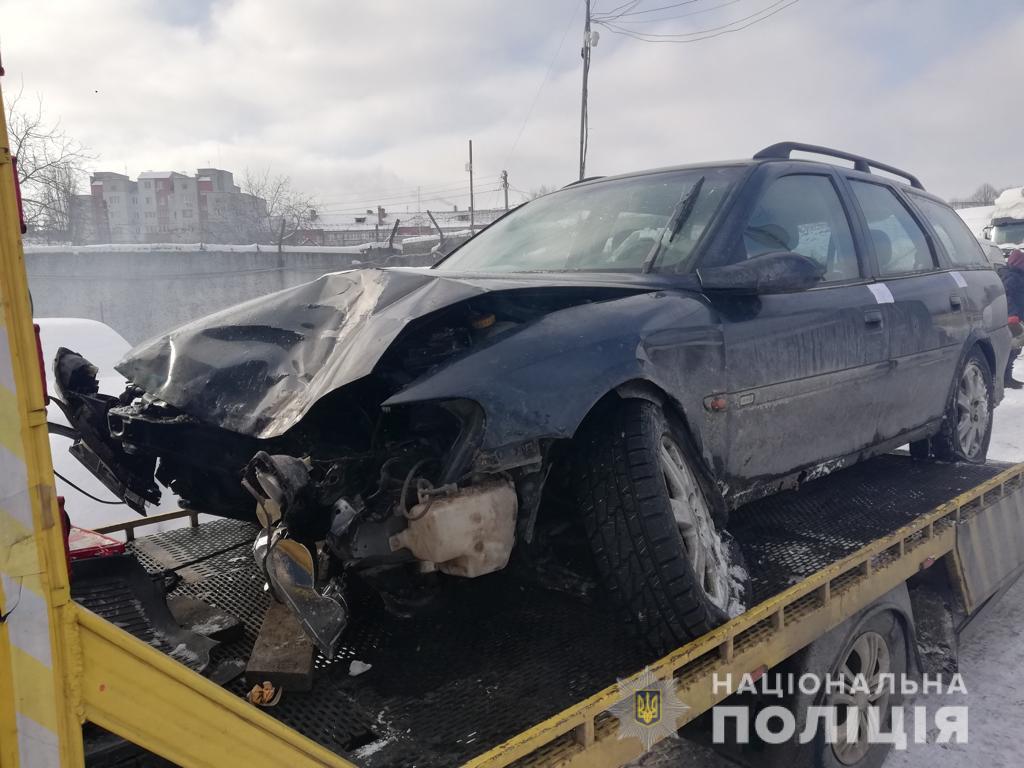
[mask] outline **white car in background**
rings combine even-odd
[[[39,328],[48,392],[51,397],[59,397],[51,366],[59,347],[66,347],[85,356],[99,368],[98,379],[101,392],[115,394],[124,390],[125,378],[114,370],[114,366],[132,346],[109,326],[93,320],[73,318],[35,318]],[[71,438],[50,432],[50,444],[57,494],[65,498],[65,509],[73,525],[90,530],[127,521],[138,520],[139,516],[119,500],[76,459],[67,451],[72,443]],[[165,489],[159,504],[146,510],[151,516],[179,510],[178,498]],[[189,518],[184,518],[156,523],[143,529],[142,533],[151,533],[189,525]],[[68,427],[68,422],[56,403],[51,402],[47,407],[48,422]],[[124,533],[117,533],[113,538],[124,539]]]

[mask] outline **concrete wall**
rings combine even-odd
[[[237,303],[315,279],[324,273],[350,268],[361,254],[331,252],[219,251],[120,251],[83,250],[34,252],[28,248],[25,259],[36,317],[77,317],[97,320],[109,325],[133,344],[196,318]]]

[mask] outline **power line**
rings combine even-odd
[[[626,6],[630,6],[627,10],[616,14],[614,18],[620,18],[625,16],[640,15],[659,12],[660,11],[693,4],[701,0],[687,0],[656,8],[637,11],[631,10],[639,3],[633,2],[618,7],[622,8]],[[602,20],[609,20],[608,15],[602,15]],[[618,8],[608,13],[615,14]]]
[[[726,0],[728,1],[711,7],[685,13],[651,19],[629,20],[619,21],[615,26],[647,24],[657,23],[700,15],[716,11],[743,1],[744,0]]]
[[[584,0],[580,1],[574,8],[567,25],[556,50],[550,61],[544,76],[537,90],[516,136],[503,164],[507,169],[525,129],[531,117],[540,95],[548,81],[553,70],[556,61],[561,51],[580,6]]]
[[[426,187],[403,189],[396,189],[390,192],[361,192],[337,198],[333,198],[322,201],[320,205],[346,205],[359,202],[368,199],[384,200],[402,197],[415,196],[418,191],[422,194],[428,194],[437,193],[464,188],[467,184],[463,181],[461,184],[442,187]]]
[[[777,1],[755,13],[724,25],[699,30],[689,33],[659,34],[626,29],[617,25],[603,22],[596,22],[612,33],[647,42],[674,43],[692,43],[715,38],[724,35],[744,30],[771,17],[800,1],[798,0],[777,0]]]
[[[349,214],[358,215],[363,214],[368,210],[375,209],[379,201],[369,200],[363,205],[355,204],[350,208],[339,209],[323,208],[317,210],[324,215],[345,215]],[[420,202],[438,201],[443,202],[453,199],[459,199],[469,197],[468,188],[466,191],[435,196],[424,195],[419,198]],[[501,190],[500,183],[493,182],[483,187],[475,187],[476,194],[487,194]],[[418,202],[418,198],[414,196],[407,199],[390,201],[386,207],[396,208],[403,205],[410,205]]]
[[[414,196],[418,192],[427,194],[443,192],[449,190],[463,189],[467,188],[466,180],[458,182],[428,186],[416,186],[409,188],[394,188],[389,191],[385,190],[375,193],[355,193],[331,200],[325,201],[322,205],[351,204],[364,200],[371,199],[383,200],[390,198]]]
[[[786,0],[775,0],[772,4],[749,15],[716,27],[712,27],[685,33],[672,33],[664,34],[631,30],[635,34],[641,34],[645,36],[658,38],[681,37],[691,37],[718,31],[723,30],[762,15],[766,12],[788,1]],[[609,24],[603,25],[607,28],[619,28],[620,24]],[[662,20],[652,20],[647,23],[655,23]]]
[[[357,208],[363,203],[375,205],[385,203],[393,204],[408,202],[418,199],[428,200],[442,199],[446,197],[452,197],[465,196],[468,192],[469,188],[467,184],[463,184],[462,187],[432,191],[423,191],[411,190],[404,194],[387,197],[367,197],[360,199],[353,199],[349,201],[329,203],[318,207],[322,210],[329,210],[339,208]]]
[[[627,14],[638,5],[641,0],[630,0],[613,9],[600,15],[605,19],[615,19]],[[693,2],[697,0],[686,0],[689,2]]]

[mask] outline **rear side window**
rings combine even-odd
[[[774,251],[791,251],[810,258],[825,267],[825,281],[839,281],[858,278],[860,274],[858,261],[848,220],[832,181],[829,177],[818,175],[793,175],[780,178],[771,184],[758,202],[744,230],[744,241],[747,258]]]
[[[987,260],[978,241],[960,217],[950,208],[927,198],[915,195],[913,199],[940,239],[952,263],[963,266],[987,266]]]
[[[934,258],[924,233],[906,207],[891,189],[884,186],[861,181],[851,180],[851,185],[866,219],[881,274],[887,275],[936,269]]]

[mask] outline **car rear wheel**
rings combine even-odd
[[[663,653],[703,634],[729,618],[731,604],[735,610],[745,581],[738,548],[718,528],[707,497],[711,489],[694,463],[685,432],[655,404],[642,400],[616,402],[591,418],[579,434],[572,478],[575,498],[602,579],[617,610],[655,652]]]
[[[932,446],[935,456],[943,460],[976,463],[985,463],[991,435],[993,416],[993,375],[987,359],[980,349],[976,347],[966,357],[958,373],[952,396],[948,405],[940,433],[933,438]]]

